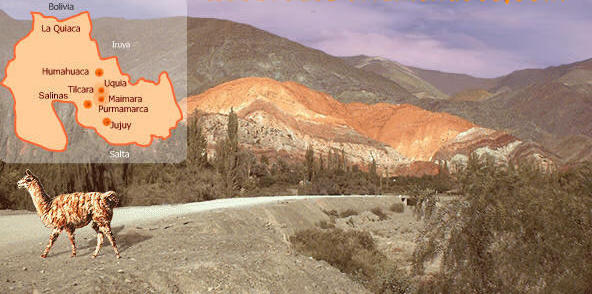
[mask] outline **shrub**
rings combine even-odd
[[[428,189],[421,191],[417,191],[414,198],[415,202],[413,211],[416,216],[420,218],[430,218],[436,208],[436,204],[439,200],[439,198],[436,191],[432,189]]]
[[[416,206],[418,200],[416,199],[418,198],[412,197],[411,197],[407,199],[407,205],[410,206]]]
[[[264,187],[269,187],[275,184],[275,178],[271,176],[267,175],[265,175],[261,177],[259,181],[260,186],[266,188]]]
[[[324,220],[322,220],[317,223],[317,226],[322,229],[330,229],[335,228],[335,224],[336,223]]]
[[[405,207],[403,203],[394,203],[389,207],[390,211],[397,213],[403,213],[405,209]]]
[[[377,250],[374,240],[368,232],[356,231],[345,231],[338,229],[327,231],[316,229],[300,231],[289,238],[296,251],[319,260],[323,260],[347,274],[354,280],[359,282],[374,293],[405,293],[409,288],[408,276],[397,267],[395,263],[389,260]]]
[[[344,218],[355,215],[358,215],[358,212],[355,210],[350,208],[346,210],[341,212],[339,215],[341,218]]]
[[[388,217],[383,211],[380,207],[376,207],[370,210],[373,214],[374,214],[378,216],[380,221],[388,219]]]
[[[335,210],[323,210],[325,209],[322,210],[327,216],[332,217],[338,217],[339,215],[337,211]]]
[[[467,168],[458,176],[462,196],[455,200],[438,203],[430,215],[425,215],[426,227],[419,237],[414,255],[414,271],[422,274],[424,264],[441,255],[440,272],[432,279],[421,284],[421,291],[429,292],[478,293],[592,293],[592,213],[592,169],[589,164],[566,173],[546,173],[526,164],[517,169],[511,166],[497,167],[491,163],[479,163],[470,157]]]

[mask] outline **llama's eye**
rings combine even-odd
[[[33,180],[31,178],[27,178],[26,181],[26,182],[30,182]]]

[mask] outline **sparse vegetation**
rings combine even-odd
[[[403,213],[405,209],[405,207],[403,203],[393,203],[389,208],[390,211],[397,213]]]
[[[436,191],[438,193],[443,193],[457,188],[457,183],[455,177],[449,173],[447,164],[439,165],[439,172],[436,176],[426,175],[419,177],[412,177],[408,176],[394,177],[387,180],[383,186],[385,193],[401,194],[410,195],[414,195],[421,191],[429,189]]]
[[[404,271],[399,269],[394,262],[390,260],[376,248],[375,241],[368,232],[356,231],[345,231],[338,229],[325,230],[309,229],[297,233],[289,238],[296,251],[304,255],[310,256],[318,260],[323,260],[347,274],[374,293],[406,293],[410,287],[407,276]]]
[[[332,217],[339,217],[339,212],[338,214],[337,210],[331,209],[333,210],[322,210],[327,216]]]
[[[335,228],[335,225],[334,218],[333,218],[329,220],[331,221],[322,220],[317,223],[317,226],[322,229],[331,229]]]
[[[302,195],[349,195],[353,194],[360,195],[373,195],[381,193],[378,176],[371,171],[377,167],[375,161],[367,166],[368,172],[361,170],[359,166],[349,164],[344,150],[330,149],[325,155],[319,154],[315,157],[316,152],[309,146],[305,155],[304,166],[307,168],[306,177],[303,181],[304,185],[299,186],[298,192]]]
[[[344,218],[355,215],[358,215],[358,212],[355,210],[350,208],[346,210],[341,212],[339,215],[341,218]]]
[[[388,219],[388,215],[379,207],[375,207],[370,210],[372,213],[379,217],[379,220],[384,220]]]
[[[592,213],[592,168],[590,163],[566,172],[543,172],[532,166],[526,165],[516,168],[512,166],[500,167],[490,163],[481,163],[471,156],[467,167],[459,176],[459,183],[462,196],[454,200],[440,201],[429,191],[418,197],[424,208],[425,229],[420,235],[414,256],[414,272],[422,275],[425,264],[438,256],[442,257],[440,271],[432,278],[419,283],[421,292],[434,293],[592,293]],[[434,205],[424,205],[430,202]]]
[[[413,204],[414,208],[413,213],[419,218],[430,218],[434,212],[439,199],[438,195],[436,191],[431,189],[425,189],[427,190],[417,191],[414,198],[408,199],[408,203],[412,199]]]
[[[432,186],[414,187],[413,198],[416,204],[413,210],[417,217],[424,220],[425,226],[418,236],[416,249],[413,255],[412,270],[408,277],[400,272],[389,277],[379,274],[375,274],[376,279],[394,280],[396,284],[404,280],[406,293],[592,293],[592,226],[592,164],[586,163],[562,173],[539,170],[536,166],[523,163],[520,167],[496,165],[490,161],[471,157],[467,167],[456,175],[458,195],[443,195]],[[346,232],[333,228],[326,228],[323,234],[313,230],[299,232],[291,240],[300,253],[328,262],[351,276],[374,292],[380,292],[373,282],[375,278],[363,280],[363,274],[374,271],[352,256],[373,260],[360,250],[370,250],[362,245],[366,237],[359,237],[368,232]],[[424,267],[439,256],[441,261],[439,271],[425,276]],[[394,212],[404,210],[403,203],[394,203],[389,209]],[[378,207],[370,211],[382,219],[387,215]],[[345,244],[335,252],[329,244],[339,244]],[[359,267],[358,271],[352,275],[351,267]]]

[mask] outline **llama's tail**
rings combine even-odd
[[[113,191],[109,191],[104,193],[101,195],[101,204],[105,207],[112,209],[118,205],[119,201],[119,200],[116,193]]]

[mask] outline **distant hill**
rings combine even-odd
[[[557,151],[558,155],[562,158],[567,162],[592,161],[592,137],[580,135],[578,136],[569,136],[557,141],[552,144],[552,148]]]
[[[272,78],[279,81],[295,81],[316,90],[328,93],[343,102],[362,101],[368,103],[384,102],[395,103],[411,103],[417,100],[410,92],[396,83],[382,76],[359,69],[338,58],[248,25],[218,19],[188,18],[188,48],[189,72],[188,79],[190,95],[199,94],[212,87],[238,78],[255,76]]]
[[[481,101],[490,97],[492,94],[485,90],[481,89],[474,89],[470,90],[464,90],[459,92],[448,98],[452,101]]]
[[[434,70],[423,69],[410,66],[408,68],[412,70],[415,74],[447,95],[453,95],[464,90],[479,89],[484,89],[488,90],[495,87],[497,84],[497,79],[480,78],[471,76],[466,74],[450,73]]]
[[[419,77],[422,83],[429,83],[442,92],[451,95],[447,101],[428,99],[423,99],[414,104],[432,111],[445,112],[460,116],[472,122],[491,129],[504,130],[524,140],[533,140],[543,144],[551,151],[556,153],[566,161],[578,160],[578,157],[568,156],[564,150],[568,145],[558,143],[566,140],[585,149],[588,141],[576,136],[592,137],[592,73],[592,59],[569,64],[538,69],[526,69],[516,71],[504,76],[490,79],[478,78],[463,74],[449,73],[412,67],[404,67],[395,62],[383,58],[357,57],[348,57],[349,62],[356,61],[361,64],[374,64],[370,66],[361,66],[365,69],[382,74],[387,77],[392,76],[397,79],[410,73],[405,70],[411,70],[411,76]],[[398,75],[392,75],[383,68],[397,69]],[[576,140],[572,136],[580,139]]]
[[[561,154],[564,161],[578,161],[577,157],[567,156],[563,150],[567,145],[557,143],[571,136],[592,136],[592,81],[592,58],[580,62],[542,69],[529,69],[517,71],[504,76],[488,80],[469,78],[464,80],[470,82],[454,89],[458,90],[464,87],[471,89],[486,89],[493,94],[486,99],[457,99],[466,94],[467,89],[461,91],[449,101],[422,101],[421,106],[432,111],[442,111],[457,115],[483,126],[508,132],[524,140],[533,140],[539,142],[555,153]],[[588,145],[586,140],[574,140],[573,144],[582,144],[581,149]],[[445,73],[439,72],[440,77],[446,77]],[[456,73],[450,76],[457,77]],[[449,83],[454,84],[451,79]]]
[[[592,136],[592,88],[592,59],[585,61],[554,68],[550,68],[537,73],[541,79],[533,82],[517,81],[514,87],[520,82],[526,86],[502,93],[484,101],[480,109],[492,111],[492,115],[499,117],[503,115],[512,115],[518,118],[523,123],[530,123],[536,125],[542,132],[546,132],[557,138],[576,135]],[[520,127],[516,124],[515,129]]]
[[[414,95],[419,98],[446,99],[448,96],[429,83],[420,78],[414,71],[405,66],[394,61],[379,57],[372,57],[361,55],[348,57],[342,57],[346,62],[358,68],[381,75],[395,82],[403,87]]]
[[[576,68],[585,68],[589,60],[558,66],[553,66],[542,69],[528,69],[518,70],[503,76],[492,78],[479,78],[464,74],[442,72],[442,71],[431,70],[408,66],[415,74],[441,91],[449,95],[453,95],[463,91],[481,89],[486,90],[492,93],[497,93],[510,90],[518,90],[533,84],[547,83],[559,78]]]

